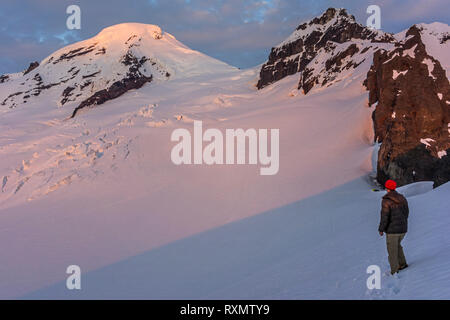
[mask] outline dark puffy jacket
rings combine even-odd
[[[408,204],[406,198],[402,195],[395,191],[391,191],[384,195],[382,200],[381,217],[378,231],[388,233],[388,234],[405,233],[407,232],[407,220],[409,215],[409,211]]]

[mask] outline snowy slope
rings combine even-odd
[[[379,218],[378,211],[382,193],[369,192],[365,180],[358,178],[347,183],[309,198],[265,212],[259,215],[193,236],[147,252],[137,256],[87,274],[85,278],[85,287],[79,292],[70,292],[65,289],[65,283],[59,283],[31,294],[26,298],[96,298],[157,299],[161,298],[180,299],[450,299],[450,278],[447,273],[450,266],[449,239],[446,235],[450,222],[448,211],[450,183],[443,185],[431,192],[423,187],[420,194],[408,196],[411,213],[409,231],[403,244],[410,268],[393,277],[384,274],[389,271],[385,249],[385,238],[378,235],[376,228]],[[381,289],[368,290],[366,286],[367,275],[366,268],[371,265],[378,265],[382,268]],[[413,184],[398,190],[406,195]]]
[[[141,52],[142,46],[123,47],[126,35],[119,34],[117,47],[105,28],[101,44],[107,44],[118,69],[117,59],[130,50],[139,58],[152,52],[173,77],[161,78],[67,120],[78,100],[58,108],[60,89],[40,95],[31,103],[7,110],[0,116],[0,227],[0,298],[271,298],[450,298],[449,276],[445,272],[450,262],[446,232],[448,228],[448,183],[433,191],[416,187],[408,191],[411,203],[411,229],[405,242],[405,250],[411,266],[396,279],[384,278],[382,291],[368,292],[365,285],[367,265],[376,264],[387,270],[385,246],[377,231],[381,193],[371,192],[374,154],[372,121],[366,89],[362,85],[372,59],[362,59],[358,67],[338,78],[332,86],[311,91],[308,95],[297,95],[298,77],[290,76],[260,90],[255,90],[259,69],[238,70],[186,48],[164,33],[160,40],[157,27],[133,26],[137,33],[146,31],[148,48]],[[176,166],[170,160],[172,130],[182,127],[192,130],[192,120],[202,120],[204,128],[280,128],[280,170],[276,176],[261,176],[256,165]],[[68,292],[65,288],[66,266],[78,264],[83,272],[81,292]],[[96,65],[107,71],[110,62],[94,59]],[[45,69],[45,61],[24,77]],[[0,85],[10,86],[18,74]],[[157,79],[157,70],[151,68],[151,74]],[[106,73],[113,78],[115,70]]]
[[[435,22],[436,23],[426,24],[422,23],[417,25],[421,31],[421,36],[422,40],[425,45],[428,54],[432,56],[439,61],[444,70],[450,70],[450,29],[448,25],[443,23]],[[450,72],[447,71],[447,77],[450,77]]]
[[[236,75],[210,78],[200,76],[197,80],[180,79],[158,85],[157,95],[150,86],[61,123],[37,124],[32,122],[17,129],[2,149],[2,170],[8,178],[2,198],[0,219],[4,229],[0,236],[0,253],[4,258],[0,291],[2,297],[19,296],[64,278],[64,271],[68,264],[79,264],[86,272],[195,234],[309,197],[371,172],[372,132],[369,108],[365,107],[367,95],[360,82],[345,81],[333,91],[308,96],[306,100],[288,95],[295,84],[295,79],[289,79],[259,91],[252,87],[257,74],[253,69]],[[261,176],[256,165],[222,166],[175,166],[170,159],[170,135],[175,128],[184,127],[192,130],[192,119],[201,119],[205,128],[280,128],[280,170],[276,176]],[[348,127],[348,120],[358,125]],[[145,111],[150,104],[150,112]]]

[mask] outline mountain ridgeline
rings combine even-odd
[[[377,180],[383,184],[388,178],[395,179],[401,185],[424,180],[433,180],[437,186],[450,180],[450,88],[448,76],[450,65],[450,27],[443,23],[417,24],[398,34],[392,34],[366,27],[359,23],[344,9],[329,8],[321,15],[299,25],[287,39],[271,49],[268,59],[258,71],[256,87],[259,91],[289,76],[298,77],[296,89],[304,95],[311,94],[343,81],[360,81],[369,94],[368,104],[372,110],[375,142],[381,143],[378,155]],[[213,78],[238,69],[185,46],[168,33],[162,32],[158,26],[134,23],[127,23],[106,28],[93,38],[70,45],[55,52],[40,62],[32,62],[24,72],[0,75],[0,112],[9,112],[17,108],[30,108],[34,105],[47,108],[59,108],[67,118],[77,117],[82,111],[118,98],[131,90],[151,90],[159,83],[206,74]]]

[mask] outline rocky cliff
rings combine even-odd
[[[395,49],[389,51],[381,50],[375,52],[372,66],[367,75],[366,85],[369,91],[369,105],[375,105],[373,116],[375,138],[378,142],[382,142],[378,157],[377,179],[382,184],[389,178],[393,178],[401,185],[422,180],[433,180],[437,186],[450,180],[450,105],[450,86],[446,71],[438,59],[439,53],[435,57],[431,55],[426,45],[430,40],[425,37],[434,37],[442,47],[438,52],[444,52],[446,44],[449,40],[447,32],[440,32],[439,29],[445,29],[443,25],[414,25],[406,31],[404,38],[397,42]]]

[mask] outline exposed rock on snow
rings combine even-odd
[[[132,54],[129,50],[120,62],[130,68],[125,77],[115,82],[109,88],[98,91],[87,99],[81,102],[79,106],[75,108],[72,114],[72,118],[83,108],[102,104],[109,100],[115,99],[128,91],[132,89],[140,89],[144,84],[152,81],[154,75],[146,76],[139,71],[148,60],[145,56],[139,59]],[[171,75],[166,71],[167,77]]]
[[[9,77],[8,75],[1,75],[0,78],[0,83],[4,83],[4,82],[8,81]]]
[[[28,74],[30,72],[39,66],[39,63],[36,61],[31,63],[30,64],[26,71],[24,71],[24,75]]]
[[[102,104],[108,101],[116,98],[120,96],[128,91],[132,89],[137,89],[142,87],[146,83],[152,81],[152,76],[149,77],[142,75],[137,76],[132,74],[130,74],[121,80],[114,82],[109,88],[102,90],[98,91],[87,99],[81,102],[79,106],[75,108],[71,116],[73,118],[83,108]]]

